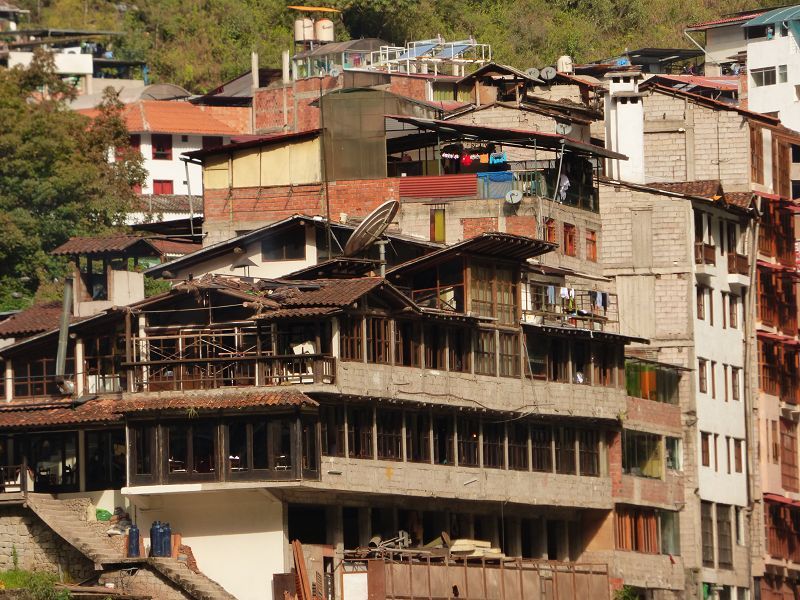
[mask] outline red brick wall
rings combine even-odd
[[[681,431],[681,415],[679,406],[639,398],[627,397],[627,418],[632,421],[637,421],[651,425],[655,425],[663,427],[669,427],[679,434]]]
[[[326,77],[321,80],[314,78],[295,81],[285,89],[286,119],[286,131],[302,131],[318,128],[320,124],[318,107],[309,106],[320,97],[320,85],[323,92],[341,87],[341,79],[337,78]],[[256,131],[284,130],[284,87],[257,89],[254,99],[255,121]],[[295,105],[298,111],[295,116]]]
[[[619,496],[622,490],[622,459],[621,432],[614,431],[607,434],[607,451],[609,467],[609,475],[611,480],[612,490],[612,497],[615,498]]]
[[[485,232],[489,232],[498,231],[498,217],[482,217],[480,218],[462,218],[461,222],[463,230],[462,238],[467,239],[475,237]]]
[[[535,216],[523,216],[514,215],[506,217],[505,221],[507,233],[537,238],[537,222]]]
[[[325,197],[323,184],[309,184],[307,185],[240,188],[208,190],[204,191],[204,218],[208,224],[218,222],[276,221],[296,214],[325,215]],[[376,207],[387,200],[396,198],[396,179],[387,179],[341,181],[330,183],[329,190],[331,220],[338,221],[343,212],[348,218],[365,216]]]
[[[392,75],[389,88],[391,92],[420,100],[427,100],[427,80],[423,78],[411,77],[399,75]]]

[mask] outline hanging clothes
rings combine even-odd
[[[554,286],[551,285],[547,287],[546,295],[547,293],[547,301],[548,305],[554,305],[556,300],[555,290]]]

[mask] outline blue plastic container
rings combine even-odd
[[[171,528],[169,523],[165,523],[162,528],[161,551],[161,557],[170,557],[172,553],[171,542]]]
[[[128,539],[127,556],[132,558],[135,557],[139,557],[140,532],[137,526],[134,524],[128,529]]]

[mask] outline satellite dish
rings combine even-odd
[[[547,66],[542,69],[540,74],[542,79],[546,81],[552,80],[556,77],[557,73],[556,69],[551,66]]]
[[[539,79],[540,77],[540,70],[534,67],[530,68],[526,69],[525,74],[532,79]]]
[[[568,123],[558,122],[555,127],[555,130],[558,135],[567,136],[572,130],[572,125]]]
[[[328,75],[333,78],[337,78],[341,73],[340,69],[336,67],[333,67],[329,70]]]
[[[508,204],[515,205],[519,204],[523,198],[523,194],[521,190],[516,189],[512,189],[507,192],[505,196],[505,200]]]
[[[372,211],[359,225],[351,235],[346,244],[343,252],[345,256],[351,257],[369,248],[373,243],[379,239],[399,210],[399,203],[395,200],[390,200],[385,202]]]

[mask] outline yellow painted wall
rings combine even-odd
[[[280,145],[242,150],[233,153],[232,162],[232,184],[234,188],[307,184],[321,181],[320,140],[317,138]],[[204,163],[204,189],[225,189],[229,186],[228,167],[228,156],[221,156],[208,157]]]

